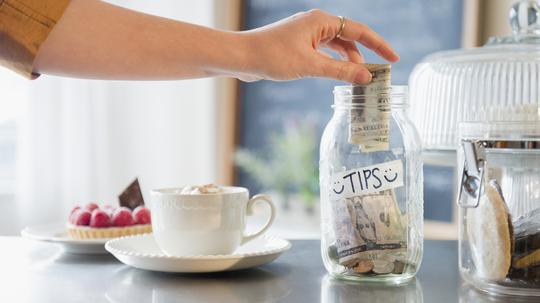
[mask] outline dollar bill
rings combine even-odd
[[[391,87],[391,68],[389,64],[365,64],[366,68],[372,73],[372,81],[367,85],[353,87],[353,95],[356,96],[352,101],[353,106],[357,104],[356,108],[351,109],[349,123],[349,142],[352,144],[358,144],[363,152],[371,152],[389,149],[389,140],[390,118],[391,112],[388,106],[390,101],[389,94]]]
[[[391,252],[406,252],[406,223],[399,209],[395,195],[394,190],[390,189],[378,193],[339,199],[333,202],[335,206],[332,213],[338,260],[339,264],[348,267],[352,267],[362,260],[376,260]]]

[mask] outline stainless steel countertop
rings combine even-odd
[[[70,302],[154,302],[341,302],[492,302],[509,302],[508,298],[492,297],[478,292],[460,282],[457,260],[457,241],[426,241],[423,262],[417,278],[410,283],[402,286],[384,286],[377,284],[351,284],[334,280],[327,276],[320,257],[318,240],[294,240],[292,248],[272,263],[256,268],[242,271],[208,274],[171,274],[143,271],[122,264],[111,255],[98,256],[65,254],[54,244],[36,242],[18,237],[0,237],[0,302],[49,302],[53,303]]]

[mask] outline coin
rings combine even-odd
[[[393,273],[396,274],[402,274],[404,270],[405,264],[405,263],[399,261],[395,261],[394,264],[394,268]]]
[[[373,268],[374,265],[372,261],[370,260],[362,260],[358,262],[356,266],[353,267],[353,271],[356,273],[366,273],[370,272]]]
[[[394,264],[395,263],[380,259],[376,259],[378,260],[373,260],[373,272],[379,274],[387,274],[392,273],[392,272],[394,269]]]
[[[384,260],[389,262],[393,262],[396,261],[396,257],[392,256],[394,255],[386,254],[382,254],[384,255],[380,255],[377,259]]]

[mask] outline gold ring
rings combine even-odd
[[[338,33],[336,34],[335,38],[340,38],[343,33],[345,26],[345,18],[342,16],[338,16],[340,21]]]

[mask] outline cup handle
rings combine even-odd
[[[254,196],[248,201],[247,206],[247,215],[249,216],[253,214],[253,205],[259,201],[263,201],[267,203],[270,207],[271,212],[269,218],[265,224],[263,228],[261,228],[258,232],[248,235],[244,234],[242,239],[241,244],[243,244],[252,240],[264,233],[272,224],[275,218],[275,211],[276,213],[275,207],[270,196],[262,194],[259,194]]]

